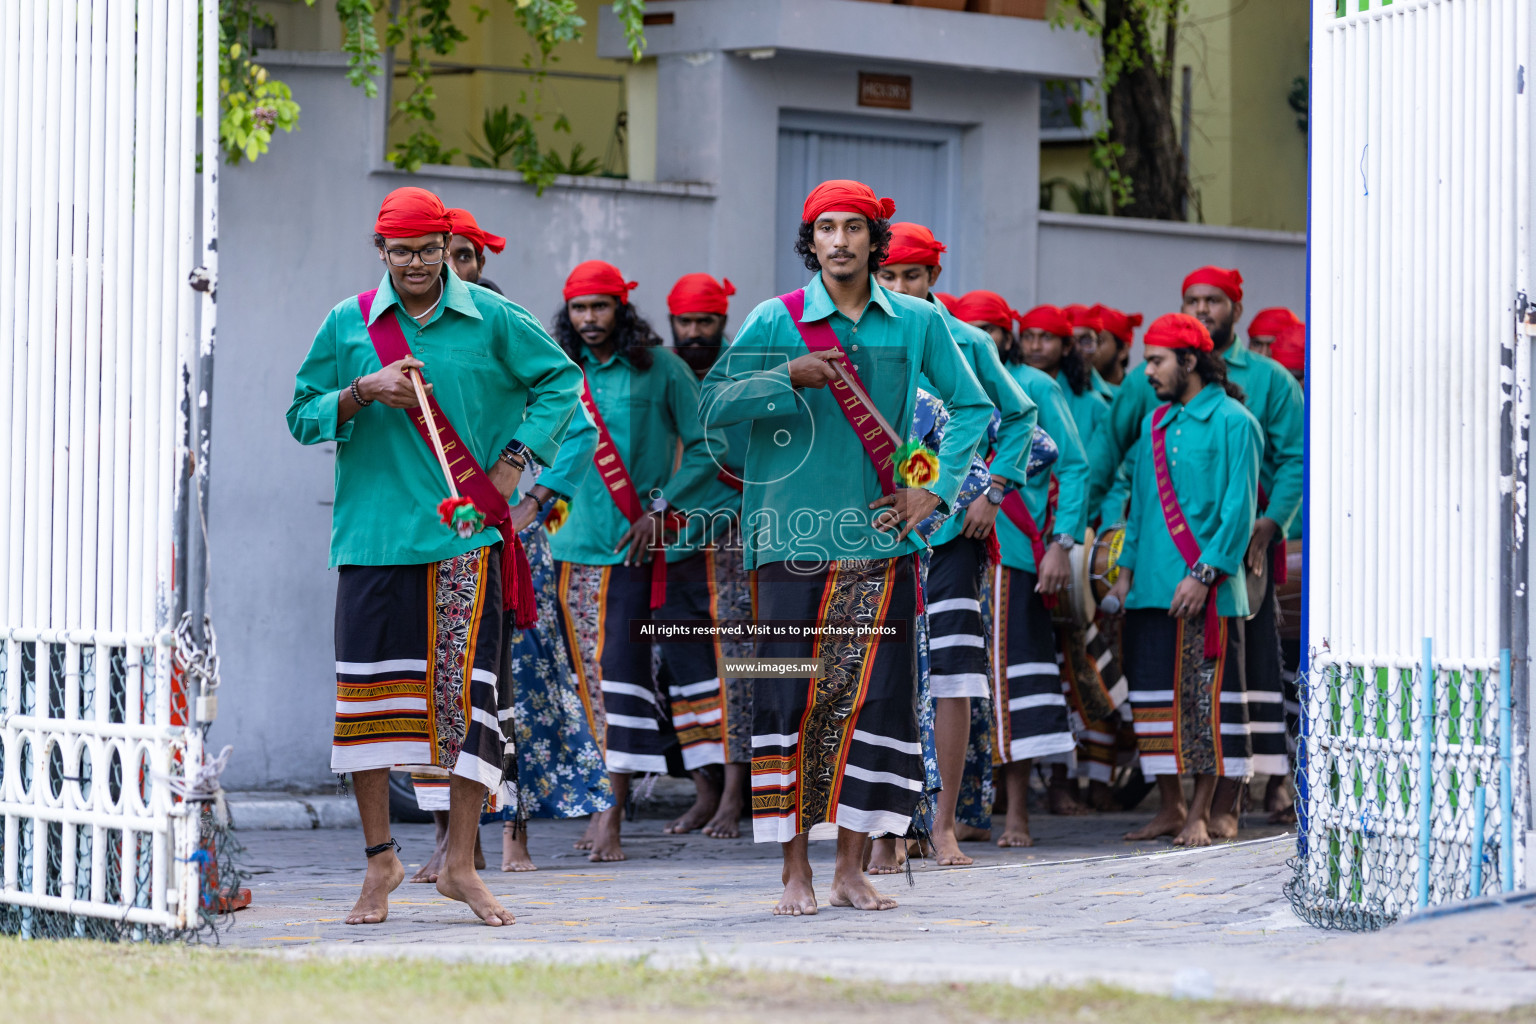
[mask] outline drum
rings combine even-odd
[[[1298,538],[1286,541],[1287,579],[1277,590],[1278,611],[1283,616],[1280,627],[1281,639],[1300,641],[1303,585],[1304,541]]]
[[[1090,583],[1090,567],[1094,537],[1093,531],[1089,529],[1085,536],[1085,543],[1074,545],[1069,555],[1070,573],[1067,587],[1058,593],[1056,607],[1051,611],[1054,624],[1085,630],[1093,621],[1097,613],[1097,601]]]
[[[1116,525],[1104,529],[1095,537],[1091,538],[1088,545],[1091,552],[1089,576],[1095,603],[1101,601],[1118,579],[1118,559],[1124,543],[1124,525]]]

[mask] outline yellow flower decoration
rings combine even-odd
[[[569,517],[569,504],[566,499],[561,498],[557,500],[546,515],[543,524],[546,531],[552,536],[557,533]]]
[[[936,481],[939,473],[939,464],[937,456],[930,448],[918,442],[909,442],[898,449],[894,458],[896,474],[902,484],[908,487],[924,487]]]

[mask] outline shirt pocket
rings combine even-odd
[[[1167,437],[1167,451],[1181,507],[1191,522],[1202,520],[1216,513],[1225,485],[1225,470],[1222,452],[1214,437],[1204,438],[1184,434]]]

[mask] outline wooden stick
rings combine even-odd
[[[452,498],[459,498],[459,493],[452,475],[443,445],[440,438],[420,376],[414,370],[408,369],[405,372],[412,381],[420,407]]]
[[[865,391],[843,365],[840,360],[830,360],[829,364],[841,380],[853,393],[875,418],[878,424],[898,449],[904,443],[903,439],[883,416]]]

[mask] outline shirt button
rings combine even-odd
[[[853,333],[857,333],[858,329],[856,325],[855,327],[851,328]]]
[[[767,404],[767,410],[771,411],[775,410],[776,406],[772,401]]]
[[[859,345],[855,344],[851,346],[851,350],[854,351],[858,351],[858,346]]]

